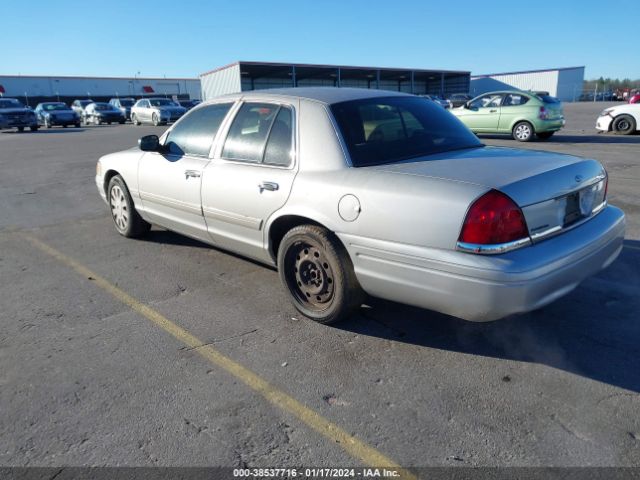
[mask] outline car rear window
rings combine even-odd
[[[483,143],[456,118],[438,105],[422,98],[421,97],[386,97],[365,99],[332,104],[331,109],[347,145],[353,166],[357,167],[396,162],[420,156],[461,149],[481,147]]]
[[[548,95],[538,95],[538,99],[539,97],[543,102],[548,104],[561,103],[560,100],[555,97]]]

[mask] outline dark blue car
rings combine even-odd
[[[65,127],[72,125],[79,128],[81,120],[77,113],[64,103],[62,102],[45,102],[37,105],[35,112],[37,116],[39,125],[42,125],[48,128],[58,125]]]

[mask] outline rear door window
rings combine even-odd
[[[256,163],[262,163],[265,151],[265,146],[273,124],[280,109],[279,105],[264,103],[257,103],[247,102],[242,105],[233,121],[223,148],[222,157],[226,159]]]

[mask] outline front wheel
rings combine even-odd
[[[151,225],[142,218],[135,209],[135,206],[125,183],[120,175],[115,175],[110,181],[108,187],[108,194],[109,204],[113,221],[117,231],[122,235],[131,238],[140,237],[149,231]]]
[[[34,132],[38,130],[39,128],[39,126],[37,125],[32,125],[34,126],[30,126],[30,131]]]
[[[517,123],[514,127],[512,131],[512,135],[515,140],[522,142],[528,142],[532,140],[534,135],[534,131],[532,125],[525,121]]]
[[[17,131],[20,132],[24,132],[24,127],[20,126],[22,127],[17,127]]]
[[[278,265],[279,275],[290,296],[296,309],[309,318],[319,323],[328,324],[337,322],[346,318],[362,305],[364,294],[356,278],[351,260],[343,246],[334,234],[321,227],[310,225],[301,225],[290,230],[281,241],[278,251]]]
[[[132,114],[131,117],[131,121],[134,126],[136,126],[140,125],[140,121],[139,123],[137,116],[134,114]]]
[[[542,140],[546,140],[550,138],[554,135],[555,132],[551,131],[553,132],[541,132],[537,133],[537,137]]]
[[[632,116],[623,114],[618,116],[614,119],[613,126],[612,128],[614,132],[619,134],[628,135],[632,133],[636,130],[636,125],[635,120]]]

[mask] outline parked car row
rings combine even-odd
[[[70,126],[79,127],[83,124],[88,125],[92,124],[96,125],[117,123],[123,124],[130,119],[135,126],[144,123],[150,123],[156,125],[164,125],[175,121],[200,102],[199,100],[186,100],[178,102],[165,98],[146,98],[137,100],[128,98],[113,98],[108,102],[97,102],[91,99],[75,99],[70,106],[63,102],[41,102],[33,109],[14,98],[0,98],[0,129],[8,129],[15,128],[21,132],[27,129],[34,131],[41,127],[50,128],[57,126],[66,127]]]

